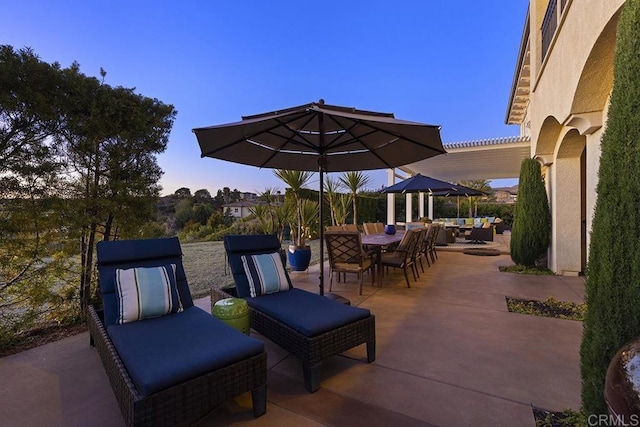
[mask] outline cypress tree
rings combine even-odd
[[[551,217],[545,187],[542,179],[540,165],[535,159],[524,159],[521,165],[517,198],[511,236],[510,251],[512,260],[517,264],[529,266],[534,266],[537,259],[547,250],[550,240],[550,229]]]
[[[583,327],[583,338],[581,348],[582,403],[586,415],[607,413],[603,393],[607,367],[618,349],[632,339],[640,335],[640,225],[638,218],[640,203],[640,40],[638,32],[640,25],[640,0],[627,0],[618,23],[614,62],[614,80],[606,129],[602,135],[597,198],[593,222],[587,271],[586,292],[587,311]],[[626,236],[620,236],[622,226]]]

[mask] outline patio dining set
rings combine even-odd
[[[324,234],[327,248],[330,267],[330,273],[329,292],[332,288],[334,273],[338,273],[338,282],[342,273],[344,278],[347,273],[355,273],[359,280],[359,294],[362,295],[363,275],[366,271],[370,273],[372,286],[376,283],[376,274],[378,286],[382,286],[382,278],[385,272],[389,267],[403,270],[407,287],[411,287],[407,271],[411,270],[415,282],[419,277],[418,265],[424,274],[423,257],[429,267],[437,259],[436,240],[441,228],[441,224],[422,224],[418,227],[412,227],[406,230],[386,234],[383,223],[363,223],[364,234],[359,232],[355,225],[335,226],[327,227]]]

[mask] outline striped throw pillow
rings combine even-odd
[[[175,273],[175,263],[163,266],[153,267],[139,267],[127,269],[116,269],[116,293],[118,300],[118,313],[117,324],[122,324],[182,311],[182,307],[177,290],[177,283]]]
[[[280,255],[277,251],[276,253],[242,256],[241,257],[245,273],[248,279],[250,295],[252,297],[288,290],[289,285]]]

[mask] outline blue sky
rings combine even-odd
[[[0,23],[0,44],[31,48],[46,62],[59,62],[64,68],[77,60],[83,73],[97,77],[102,66],[107,72],[106,82],[113,86],[135,87],[138,93],[174,105],[178,112],[167,151],[157,158],[165,173],[161,182],[164,194],[170,194],[180,187],[209,190],[213,194],[224,186],[242,191],[259,192],[267,188],[285,188],[272,171],[201,157],[199,147],[190,129],[240,120],[240,116],[271,111],[324,99],[326,103],[394,113],[397,118],[440,125],[444,143],[516,135],[519,127],[504,125],[504,121],[528,0],[462,1],[437,0],[377,1],[250,1],[236,0],[164,2],[152,1],[41,1],[23,0],[4,3]],[[386,184],[386,171],[369,171],[372,189]],[[499,180],[493,186],[513,184],[516,180]]]

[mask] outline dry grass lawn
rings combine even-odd
[[[181,243],[183,254],[183,264],[193,298],[199,298],[209,295],[209,289],[212,284],[218,287],[234,286],[233,278],[226,263],[224,247],[222,241],[215,241],[216,242]],[[312,253],[311,264],[319,263],[319,239],[306,242],[311,247]],[[289,245],[282,245],[285,249]],[[325,250],[325,260],[326,258],[326,248]]]

